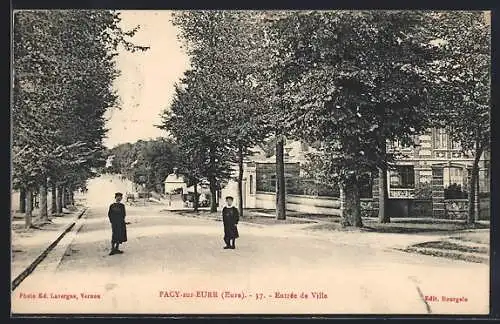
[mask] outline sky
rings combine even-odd
[[[134,44],[151,47],[148,51],[132,53],[123,51],[117,56],[117,67],[122,72],[115,82],[115,88],[119,97],[119,106],[109,110],[106,116],[108,132],[107,137],[104,141],[105,146],[110,148],[122,143],[135,142],[141,139],[145,140],[165,135],[163,131],[154,126],[161,122],[160,115],[164,109],[168,108],[174,93],[174,85],[189,66],[189,59],[181,48],[181,44],[177,37],[178,30],[172,24],[170,20],[171,11],[121,11],[122,25],[123,30],[129,30],[140,24],[140,29],[133,38]]]

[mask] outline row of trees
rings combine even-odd
[[[232,165],[239,163],[240,213],[242,209],[241,189],[243,160],[253,146],[273,137],[275,145],[277,183],[276,206],[278,220],[285,218],[285,187],[283,149],[286,139],[300,139],[321,144],[317,152],[309,157],[313,177],[326,184],[338,183],[347,201],[342,223],[347,226],[362,226],[358,182],[367,173],[378,174],[381,182],[379,218],[381,222],[390,222],[385,207],[387,196],[387,171],[396,156],[386,150],[386,142],[396,140],[412,146],[414,137],[433,126],[447,127],[453,138],[461,143],[464,150],[473,151],[475,157],[473,183],[477,183],[478,160],[489,143],[489,26],[481,12],[449,12],[397,11],[271,12],[191,11],[174,14],[174,24],[180,28],[180,36],[191,59],[191,68],[176,87],[176,95],[170,108],[165,111],[161,127],[169,132],[178,142],[183,171],[194,184],[207,177],[214,197],[220,180],[230,178]],[[472,209],[468,221],[475,220]]]
[[[258,40],[248,21],[254,16],[247,12],[234,13],[217,11],[205,12],[182,12],[174,14],[174,24],[180,27],[180,35],[191,58],[191,68],[176,87],[176,95],[169,109],[165,111],[161,128],[167,130],[176,140],[179,146],[180,170],[187,178],[190,185],[196,185],[204,179],[208,179],[211,195],[211,210],[216,211],[216,197],[223,181],[231,177],[231,168],[234,163],[240,165],[238,177],[240,197],[240,213],[244,212],[241,205],[242,167],[244,157],[249,154],[249,149],[265,137],[266,132],[262,131],[268,123],[266,114],[262,113],[259,90],[256,86],[253,63],[257,60],[258,50],[254,45]]]
[[[110,158],[111,163],[105,170],[105,172],[123,175],[131,181],[138,184],[144,184],[147,190],[159,192],[163,192],[163,182],[167,175],[171,173],[178,162],[177,153],[177,145],[168,139],[159,138],[159,139],[145,141],[140,140],[135,143],[129,143],[121,144],[107,151],[106,156]]]
[[[122,31],[119,26],[120,18],[118,13],[104,10],[89,11],[81,10],[19,11],[14,14],[14,74],[12,116],[13,136],[12,140],[13,188],[20,191],[20,209],[26,216],[26,228],[31,226],[33,193],[40,192],[40,221],[48,221],[47,191],[52,191],[51,210],[53,214],[61,213],[64,205],[73,203],[73,192],[78,188],[83,188],[87,179],[94,176],[94,169],[104,165],[102,141],[106,133],[104,113],[109,108],[115,106],[117,97],[113,89],[113,81],[118,75],[114,60],[120,47],[133,51],[147,49],[131,44],[128,39],[133,36],[137,29],[127,32]]]

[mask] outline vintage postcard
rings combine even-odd
[[[15,10],[12,17],[12,95],[11,316],[31,314],[447,314],[487,315],[490,310],[490,54],[491,40],[490,11],[345,10],[317,11]]]

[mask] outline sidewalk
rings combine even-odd
[[[27,268],[55,241],[59,238],[59,237],[85,210],[85,206],[77,206],[77,210],[69,212],[65,212],[64,216],[52,217],[51,223],[40,226],[40,229],[23,229],[24,220],[13,219],[11,225],[11,250],[12,254],[11,261],[11,280],[15,279]]]

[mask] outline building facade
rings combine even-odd
[[[443,166],[443,187],[448,188],[453,185],[467,191],[470,176],[469,172],[472,167],[474,158],[471,154],[463,153],[459,143],[453,142],[444,129],[431,129],[427,133],[416,138],[416,145],[413,147],[404,147],[399,143],[390,143],[388,150],[393,152],[398,150],[403,156],[397,160],[394,170],[389,171],[388,181],[390,198],[415,197],[415,189],[420,187],[425,184],[430,184],[432,180],[432,170],[433,166]],[[490,169],[489,152],[486,152],[481,158],[479,165],[479,192],[489,192],[490,180]]]
[[[416,145],[411,147],[404,147],[399,143],[389,143],[388,150],[398,152],[399,156],[388,174],[389,209],[394,213],[390,217],[410,217],[418,214],[439,217],[439,213],[433,214],[433,210],[443,203],[444,217],[448,214],[450,208],[447,204],[459,207],[458,217],[463,217],[473,159],[471,154],[463,153],[459,144],[453,142],[448,134],[442,129],[432,129],[415,139]],[[287,208],[291,210],[324,213],[337,215],[339,206],[339,191],[334,188],[304,182],[305,175],[302,166],[307,162],[306,155],[315,149],[298,141],[285,144],[285,172],[287,196]],[[266,157],[264,150],[256,148],[256,154],[248,158],[244,165],[243,198],[245,208],[275,208],[275,188],[276,184],[275,165],[275,156]],[[489,215],[490,167],[489,153],[485,152],[481,158],[479,165],[479,191],[482,198],[481,212]],[[362,197],[362,206],[371,211],[371,215],[376,214],[378,207],[378,179],[375,177],[363,183]],[[229,184],[222,192],[223,196],[229,195],[237,197],[236,186]],[[443,198],[435,193],[441,191]],[[442,198],[442,202],[435,199]]]

